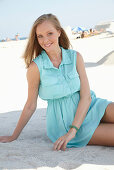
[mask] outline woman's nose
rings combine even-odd
[[[49,42],[48,37],[44,37],[44,40],[43,38],[44,43],[48,42],[48,40]]]

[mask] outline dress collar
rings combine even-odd
[[[44,49],[41,53],[41,54],[43,57],[43,67],[47,69],[49,68],[53,68],[57,69],[59,68],[54,67],[53,64],[45,51]],[[60,47],[62,51],[62,60],[60,65],[59,66],[59,67],[64,64],[71,64],[72,62],[69,55],[68,56],[67,50],[61,47]]]

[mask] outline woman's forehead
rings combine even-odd
[[[45,21],[41,24],[37,25],[36,30],[37,34],[39,32],[45,32],[43,31],[47,32],[50,31],[55,30],[55,28],[53,24],[52,23],[48,21]]]
[[[37,29],[44,28],[42,27],[47,28],[54,27],[54,24],[52,22],[48,21],[44,21],[43,23],[37,25]]]

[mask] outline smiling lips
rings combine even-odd
[[[52,43],[50,43],[48,44],[43,45],[46,47],[50,47]]]

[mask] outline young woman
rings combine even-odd
[[[10,142],[17,139],[23,129],[33,114],[37,106],[37,100],[38,94],[43,99],[48,101],[48,105],[46,114],[47,132],[48,136],[54,144],[53,149],[56,150],[64,150],[68,147],[82,147],[88,144],[93,145],[93,144],[98,145],[114,146],[114,103],[105,99],[97,98],[94,92],[90,89],[84,65],[83,59],[80,53],[70,49],[70,43],[68,38],[65,32],[61,26],[56,16],[51,14],[44,14],[37,19],[34,23],[31,31],[26,49],[24,54],[24,58],[27,70],[28,92],[28,97],[17,125],[12,135],[13,136],[4,136],[0,137],[0,142]]]

